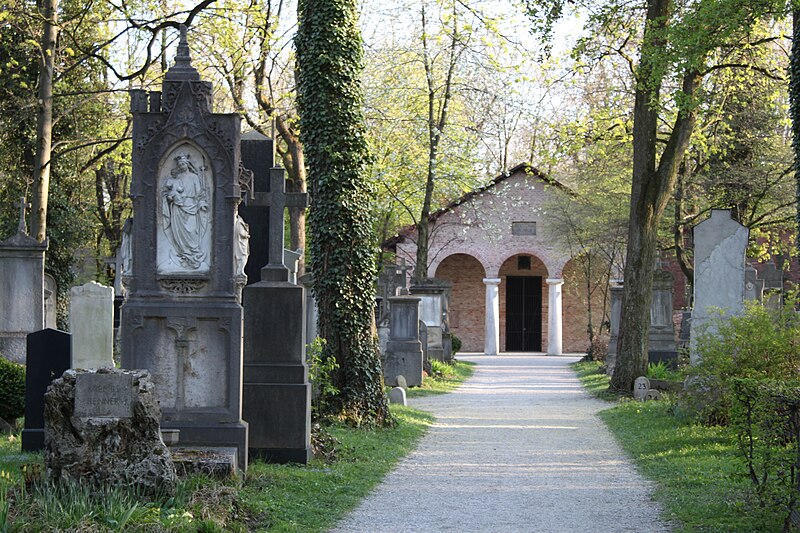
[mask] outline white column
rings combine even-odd
[[[549,278],[545,280],[549,286],[548,319],[548,355],[562,355],[562,291],[563,279],[553,278]]]
[[[496,278],[486,278],[482,280],[486,286],[486,296],[485,300],[486,304],[485,319],[485,349],[484,351],[486,355],[497,355],[499,351],[499,285],[502,279]]]

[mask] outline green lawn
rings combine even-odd
[[[675,521],[680,532],[739,532],[744,533],[781,531],[783,520],[760,509],[752,496],[751,487],[743,462],[738,453],[735,435],[726,428],[701,426],[680,420],[673,415],[673,401],[668,396],[665,400],[642,403],[625,398],[609,402],[609,408],[599,414],[625,450],[632,457],[641,474],[657,483],[655,498],[664,506],[665,519]],[[575,368],[582,382],[592,391],[606,397],[607,377],[599,373],[595,363],[578,363]]]

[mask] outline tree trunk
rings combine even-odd
[[[634,105],[633,156],[633,173],[628,237],[617,361],[610,385],[610,389],[627,392],[632,391],[634,381],[638,376],[646,374],[648,362],[648,338],[653,277],[659,224],[675,183],[680,162],[687,149],[696,118],[692,100],[701,82],[698,66],[684,74],[682,88],[687,106],[679,112],[657,167],[656,163],[660,94],[663,70],[659,68],[657,54],[666,44],[662,41],[671,6],[671,0],[649,0]]]
[[[797,186],[796,190],[797,206],[796,222],[797,224],[797,246],[800,250],[800,7],[794,7],[792,11],[793,35],[790,60],[790,87],[789,91],[790,103],[790,110],[793,136],[792,141],[794,152],[794,169]]]
[[[322,359],[334,358],[339,367],[331,375],[332,384],[340,392],[327,403],[333,415],[354,425],[385,425],[393,423],[384,391],[377,339],[373,333],[375,264],[373,226],[369,207],[373,194],[367,179],[368,150],[365,135],[360,78],[363,67],[363,50],[357,22],[358,13],[356,0],[300,0],[298,7],[298,32],[296,38],[298,74],[298,104],[301,134],[313,199],[309,213],[311,265],[315,278],[314,293],[318,308],[318,331],[326,341]]]
[[[39,73],[37,131],[37,141],[33,180],[34,184],[34,195],[32,199],[32,234],[38,241],[43,242],[46,238],[46,228],[50,175],[51,171],[53,94],[54,60],[58,30],[57,11],[58,0],[43,0],[40,5],[41,12],[43,19],[43,31],[41,43]]]

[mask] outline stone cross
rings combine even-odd
[[[274,167],[270,171],[270,192],[255,192],[251,205],[269,207],[269,262],[262,270],[261,275],[262,281],[288,281],[289,273],[283,261],[284,255],[284,208],[289,207],[308,207],[308,193],[286,193],[285,188],[284,168]]]
[[[18,229],[18,234],[27,235],[28,233],[25,214],[26,209],[31,207],[31,204],[26,202],[24,196],[20,198],[19,208],[20,210],[20,215]]]

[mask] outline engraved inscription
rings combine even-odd
[[[77,374],[76,379],[74,416],[79,417],[116,418],[129,418],[133,416],[134,393],[132,376],[125,374]]]

